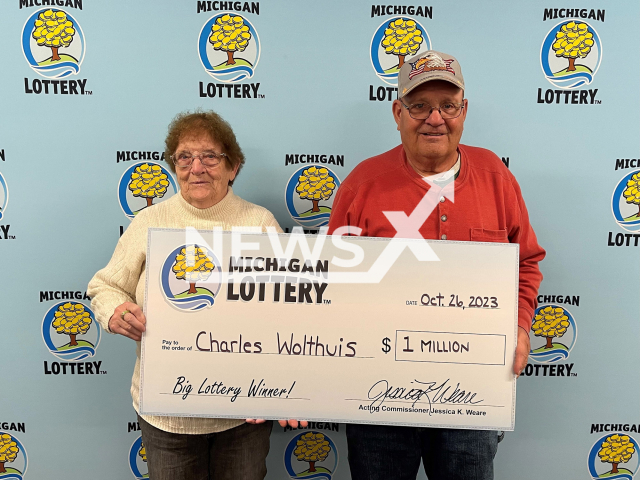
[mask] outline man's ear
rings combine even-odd
[[[400,100],[397,99],[393,101],[392,106],[392,112],[397,126],[397,130],[400,130],[399,126],[402,112],[403,106],[400,101]]]

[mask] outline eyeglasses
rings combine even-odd
[[[176,155],[169,156],[175,165],[180,168],[187,168],[191,166],[195,158],[198,158],[205,167],[214,167],[220,164],[224,159],[229,157],[225,153],[203,152],[198,155],[194,155],[189,152],[181,152]]]
[[[424,120],[430,117],[434,109],[437,110],[443,119],[453,119],[459,117],[464,107],[464,103],[453,103],[451,102],[442,104],[438,107],[434,107],[424,103],[419,103],[408,106],[401,101],[400,102],[408,111],[411,118],[418,120]]]

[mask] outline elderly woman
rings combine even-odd
[[[100,324],[107,332],[122,335],[137,341],[137,355],[131,387],[134,408],[139,412],[140,343],[146,321],[141,307],[144,302],[147,229],[153,227],[211,229],[216,226],[228,230],[235,226],[272,226],[281,231],[273,215],[266,209],[248,202],[235,195],[231,187],[244,163],[244,156],[229,124],[213,111],[178,115],[171,123],[165,143],[168,162],[180,185],[180,192],[166,201],[145,209],[138,214],[120,239],[108,265],[97,273],[89,284],[88,293],[92,298],[92,307]],[[260,420],[222,419],[138,415],[147,456],[150,477],[154,480],[207,479],[263,479],[266,474],[266,456],[268,452],[271,423]],[[296,420],[289,420],[292,426],[297,427]]]

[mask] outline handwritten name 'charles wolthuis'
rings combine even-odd
[[[308,335],[282,334],[275,332],[277,348],[275,352],[268,352],[283,355],[329,357],[355,357],[357,342],[344,340],[343,336],[336,340],[326,340],[318,335]],[[263,341],[256,341],[240,334],[235,339],[225,339],[221,338],[210,331],[201,331],[196,335],[195,344],[198,351],[216,353],[234,353],[257,354],[263,353]]]

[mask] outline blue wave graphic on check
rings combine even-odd
[[[214,303],[214,298],[209,295],[197,295],[184,298],[167,298],[172,304],[179,305],[181,309],[185,309],[193,311],[198,310],[212,306]]]

